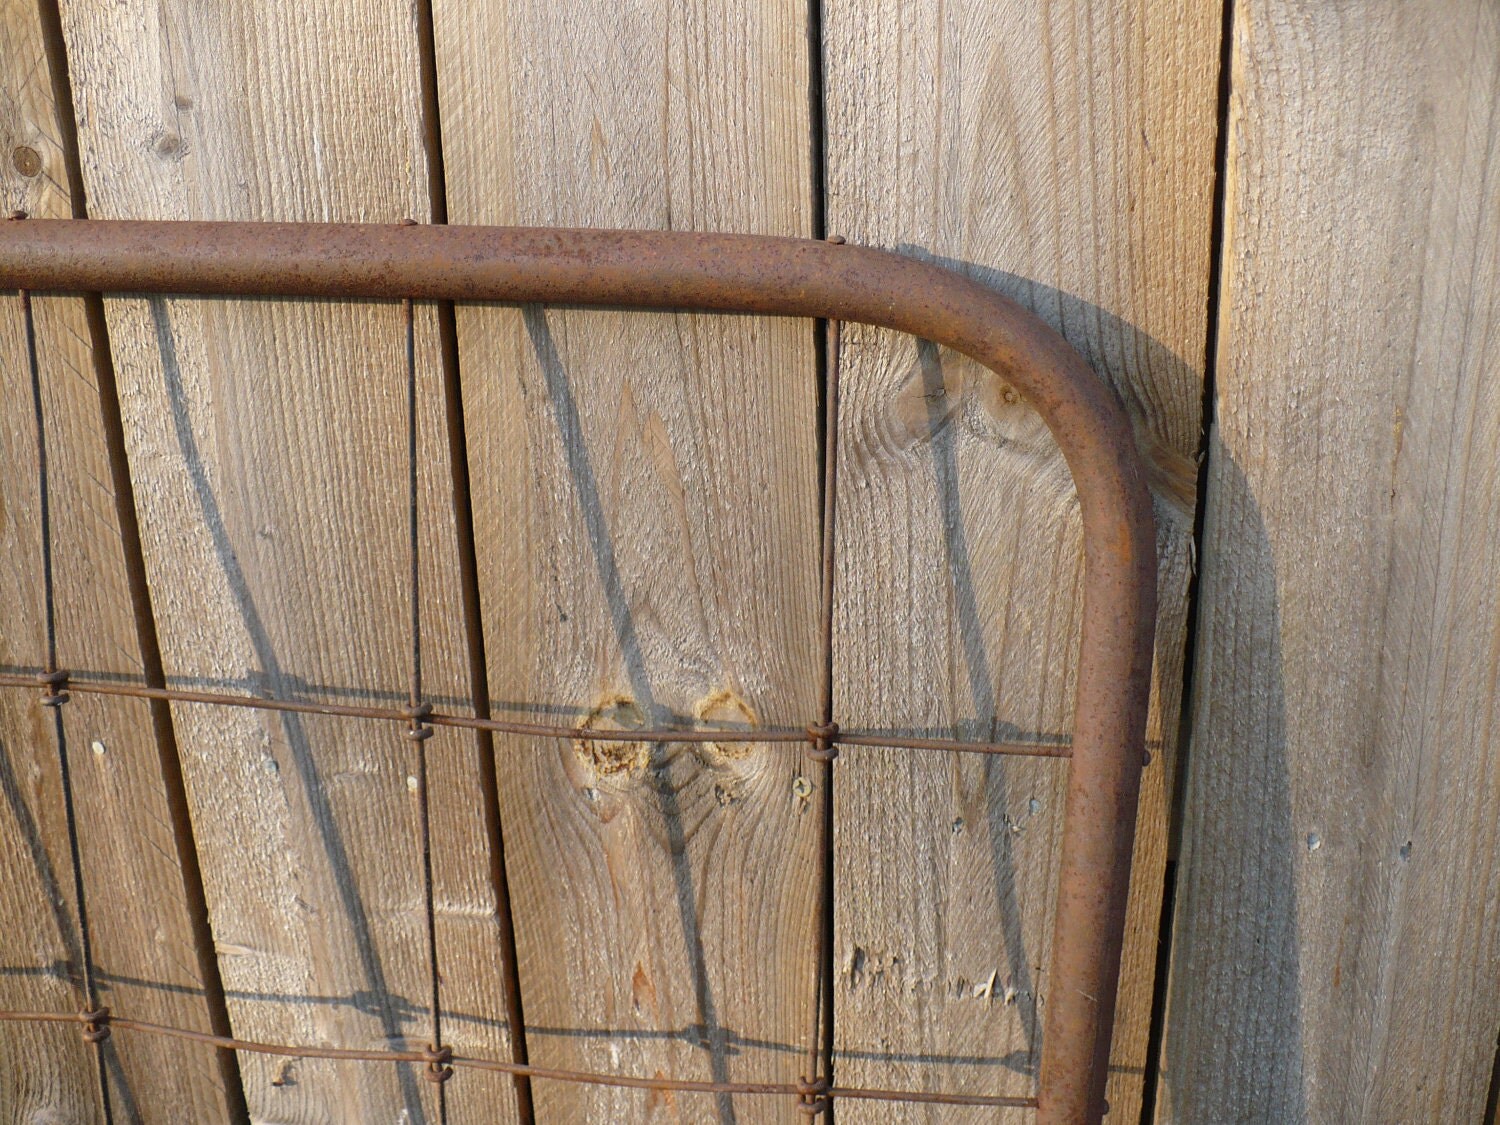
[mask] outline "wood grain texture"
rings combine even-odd
[[[0,1005],[17,1010],[73,1012],[83,1008],[83,994],[75,972],[81,961],[69,852],[51,722],[35,693],[7,690],[0,695],[0,779],[6,804],[0,823],[0,860],[8,877],[0,881],[0,910],[7,921],[0,931]],[[14,294],[5,294],[0,312],[0,356],[5,361],[3,451],[8,468],[4,480],[4,523],[0,541],[6,560],[1,591],[6,609],[0,636],[6,668],[39,668],[44,650],[41,604],[40,546],[33,461],[35,448],[29,387],[22,375],[25,371],[25,346],[19,306]],[[7,1064],[0,1086],[0,1114],[13,1121],[44,1113],[82,1122],[103,1121],[94,1062],[75,1028],[42,1025],[0,1024],[0,1056]]]
[[[39,693],[0,692],[0,753],[5,809],[0,821],[0,864],[9,875],[0,881],[1,955],[6,971],[0,974],[0,1004],[21,1010],[72,1011],[79,1009],[83,992],[72,983],[79,958],[76,917],[55,747]],[[4,463],[0,542],[6,564],[1,570],[0,656],[7,667],[38,668],[44,654],[40,533],[35,465],[36,447],[21,307],[14,292],[0,295],[0,359],[4,366],[0,463]],[[6,214],[18,209],[37,215],[70,213],[48,68],[34,5],[13,2],[5,5],[0,30],[0,142],[0,190]],[[43,1025],[0,1024],[0,1050],[8,1064],[0,1088],[0,1115],[15,1121],[44,1112],[80,1122],[103,1121],[94,1062],[75,1030]],[[22,146],[37,154],[37,176],[23,176],[15,158]],[[80,370],[88,367],[86,344]],[[49,372],[55,354],[48,348]]]
[[[63,713],[77,807],[99,1001],[145,1020],[210,1031],[149,706],[141,701],[75,695]],[[42,295],[33,302],[46,419],[60,664],[81,673],[140,682],[143,672],[108,461],[92,348],[82,300]],[[81,1010],[81,949],[51,714],[39,705],[39,692],[0,691],[0,847],[0,1007],[63,1012]],[[41,670],[45,654],[40,521],[33,408],[22,312],[16,295],[7,292],[0,324],[0,418],[4,418],[0,471],[1,603],[0,660],[8,670]],[[35,3],[8,2],[0,7],[0,209],[44,217],[71,217],[73,210],[51,68]],[[101,1112],[93,1051],[72,1027],[0,1026],[0,1120],[94,1121]],[[223,1120],[226,1110],[222,1077],[211,1050],[119,1035],[106,1045],[114,1121]]]
[[[1500,10],[1486,0],[1324,5],[1248,0],[1236,4],[1217,420],[1211,448],[1198,672],[1159,1121],[1470,1121],[1482,1117],[1500,1019],[1500,739],[1494,723],[1500,656],[1500,469],[1500,333],[1495,295],[1500,271]]]
[[[833,2],[824,16],[828,230],[948,264],[1014,296],[1058,328],[1123,396],[1155,478],[1162,567],[1157,667],[1130,918],[1110,1089],[1114,1120],[1138,1120],[1160,906],[1190,552],[1204,345],[1219,5]],[[1071,721],[1079,630],[1080,528],[1068,471],[1040,420],[1017,396],[972,362],[880,331],[845,330],[836,707],[846,726],[967,738],[1065,738]],[[1045,1013],[1064,765],[862,749],[845,754],[836,783],[836,1064],[839,1081],[971,1093],[1031,1093]],[[839,1108],[839,1122],[1029,1120],[1030,1114],[851,1104]]]
[[[168,681],[172,684],[351,701],[403,702],[408,678],[404,339],[399,307],[389,303],[115,298],[106,304]],[[429,216],[414,10],[372,2],[229,7],[174,3],[63,4],[85,179],[95,217],[388,221]],[[231,1018],[241,1037],[383,1049],[427,1043],[429,978],[409,741],[391,724],[178,706],[175,713]],[[445,1039],[461,1053],[508,1057],[473,739],[444,730],[431,741],[440,964],[451,989]],[[434,316],[419,309],[425,678],[433,700],[458,711],[470,707]],[[433,1116],[436,1092],[412,1066],[286,1060],[246,1054],[241,1061],[251,1115],[259,1122],[420,1121]],[[507,1081],[468,1073],[447,1086],[452,1120],[502,1120],[513,1111]]]
[[[800,725],[816,716],[817,402],[811,325],[751,318],[460,308],[458,323],[491,692],[497,714],[641,726],[706,723]],[[574,745],[503,739],[502,800],[532,1061],[644,1075],[796,1081],[811,1021],[817,795],[798,747]],[[787,2],[650,0],[634,5],[476,4],[440,1],[434,13],[451,221],[720,230],[809,236],[812,222],[806,5]],[[710,1098],[541,1083],[536,1092],[539,1121],[799,1121],[791,1099]]]

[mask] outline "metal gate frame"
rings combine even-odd
[[[422,1063],[438,1088],[461,1067],[512,1073],[519,1084],[533,1078],[685,1091],[796,1096],[803,1111],[816,1116],[836,1098],[1036,1108],[1039,1125],[1083,1125],[1101,1120],[1124,927],[1144,739],[1155,614],[1155,529],[1143,465],[1121,404],[1060,335],[1021,306],[954,271],[882,250],[793,238],[673,232],[397,225],[28,220],[0,222],[0,288],[22,290],[36,415],[48,655],[36,675],[0,675],[0,687],[40,689],[54,716],[83,945],[85,1012],[0,1012],[0,1020],[78,1022],[100,1053],[112,1028],[198,1041],[215,1047],[292,1056]],[[992,1097],[835,1086],[816,999],[807,1070],[799,1084],[709,1082],[565,1071],[526,1063],[456,1056],[441,1043],[427,822],[424,740],[439,725],[554,738],[650,742],[729,741],[802,744],[828,780],[841,744],[1069,758],[1060,878],[1038,1090],[1035,1097]],[[416,425],[412,301],[422,299],[752,313],[826,320],[830,325],[823,495],[821,714],[803,730],[590,730],[440,713],[422,700],[416,581]],[[412,682],[408,707],[386,709],[197,692],[77,678],[57,668],[42,410],[30,290],[401,299],[406,312],[411,503]],[[425,1051],[368,1051],[258,1043],[131,1020],[100,1007],[94,991],[61,706],[70,691],[384,720],[405,725],[418,755],[419,803],[433,988],[433,1041]],[[838,324],[844,320],[894,329],[960,351],[997,373],[1040,413],[1068,461],[1082,510],[1085,568],[1082,640],[1071,747],[886,737],[842,731],[835,717],[831,675],[838,421]],[[816,997],[821,997],[829,935],[820,923]],[[819,913],[832,889],[820,874]]]

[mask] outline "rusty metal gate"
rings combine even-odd
[[[1036,1109],[1041,1125],[1081,1125],[1101,1118],[1141,769],[1155,603],[1155,539],[1150,499],[1128,422],[1113,396],[1062,337],[1019,305],[951,271],[884,251],[827,242],[741,235],[478,227],[24,220],[0,223],[0,288],[21,290],[35,412],[46,652],[33,672],[0,674],[0,687],[38,690],[50,711],[66,812],[82,957],[82,1012],[3,1011],[0,1020],[77,1023],[96,1051],[107,1108],[104,1053],[112,1031],[174,1037],[229,1050],[288,1056],[421,1064],[440,1090],[463,1067],[509,1073],[521,1087],[536,1079],[691,1092],[783,1096],[814,1117],[839,1098]],[[1029,755],[1069,760],[1062,862],[1039,1088],[1031,1094],[985,1096],[841,1086],[835,1080],[825,988],[831,978],[830,875],[826,862],[817,876],[817,947],[807,955],[813,1014],[801,1083],[712,1082],[555,1069],[512,1059],[464,1057],[443,1044],[434,915],[425,744],[436,725],[577,741],[764,743],[802,749],[820,772],[826,796],[840,745],[961,753]],[[741,312],[827,320],[830,348],[825,389],[819,709],[803,729],[605,731],[440,712],[424,699],[418,587],[416,369],[412,308],[415,300],[471,300]],[[29,290],[383,298],[403,301],[406,328],[410,675],[405,708],[383,708],[206,692],[75,676],[58,666],[44,417]],[[257,1042],[139,1021],[100,1006],[95,988],[63,706],[73,691],[193,704],[353,717],[400,725],[413,744],[431,988],[431,1041],[424,1051],[376,1051]],[[1071,746],[907,738],[863,733],[840,726],[832,682],[839,381],[838,334],[842,320],[896,329],[969,355],[1005,379],[1040,413],[1066,457],[1078,492],[1084,527],[1085,583],[1082,648]],[[828,853],[832,807],[824,805],[819,853]],[[514,986],[514,947],[500,948]],[[506,997],[513,1026],[520,1008],[515,994]]]

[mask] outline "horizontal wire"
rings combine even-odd
[[[817,739],[807,730],[766,729],[760,730],[609,729],[573,727],[492,719],[433,711],[422,716],[424,722],[436,726],[484,730],[500,733],[585,741],[692,743],[806,743]],[[380,708],[349,704],[322,703],[107,682],[68,677],[66,690],[74,692],[217,706],[411,723],[411,709]],[[822,736],[831,745],[912,749],[1049,758],[1071,758],[1071,746],[1065,743],[989,742],[848,733],[835,730]],[[36,689],[41,683],[39,677],[3,672],[0,676],[0,687]]]
[[[807,1092],[804,1083],[719,1082],[643,1077],[571,1070],[457,1055],[431,1051],[382,1051],[348,1048],[282,1045],[233,1038],[105,1014],[86,1014],[0,1010],[0,1022],[88,1023],[90,1016],[108,1028],[191,1041],[219,1048],[285,1057],[402,1063],[431,1063],[439,1054],[452,1067],[507,1073],[580,1084],[695,1093],[800,1096]],[[1037,1100],[1033,1097],[952,1094],[859,1087],[832,1087],[825,1092],[834,1098],[991,1107],[1036,1108]]]

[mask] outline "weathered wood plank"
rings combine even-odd
[[[803,724],[816,715],[817,464],[815,368],[811,325],[743,318],[460,308],[458,321],[491,690],[497,713],[634,725],[705,722]],[[807,770],[797,747],[573,745],[502,740],[502,795],[532,1060],[646,1075],[796,1081],[812,1004],[814,834],[819,796],[805,789]],[[450,213],[452,221],[812,233],[806,5],[790,2],[649,0],[636,6],[441,3],[434,10]],[[788,1099],[706,1099],[544,1083],[537,1087],[538,1120],[798,1120]]]
[[[1211,445],[1197,681],[1161,1099],[1160,1121],[1460,1121],[1481,1119],[1500,1019],[1500,775],[1495,713],[1500,627],[1500,488],[1495,451],[1500,440],[1500,333],[1495,295],[1500,278],[1500,10],[1486,0],[1327,5],[1241,0],[1235,11],[1217,424]]]
[[[70,967],[78,961],[77,928],[55,750],[38,693],[0,692],[0,754],[6,814],[0,818],[0,863],[10,876],[0,881],[0,910],[5,918],[0,1003],[19,1010],[77,1011],[82,993],[70,983]],[[2,571],[0,642],[7,667],[37,668],[44,653],[35,442],[23,323],[18,299],[9,292],[0,304],[0,356],[4,363],[3,440],[4,487],[0,547],[7,562]],[[6,214],[18,209],[39,215],[70,213],[46,56],[34,4],[7,3],[0,27],[0,140],[4,141],[0,183]],[[0,1089],[0,1116],[17,1120],[45,1112],[81,1122],[102,1121],[95,1064],[76,1031],[62,1026],[0,1025],[0,1049],[10,1062]]]
[[[404,340],[399,309],[388,303],[113,298],[106,304],[168,681],[284,695],[390,702],[404,700],[408,663],[406,566]],[[415,11],[371,2],[225,8],[176,3],[62,6],[91,212],[98,217],[388,221],[429,216]],[[425,1044],[429,980],[409,743],[395,726],[184,706],[174,709],[234,1030],[248,1038],[379,1048]],[[431,742],[440,961],[461,1009],[446,1021],[447,1040],[463,1053],[506,1057],[496,940],[473,740],[442,731]],[[428,690],[450,708],[469,706],[435,324],[428,308],[420,314],[424,657]],[[285,1060],[249,1054],[241,1058],[251,1115],[263,1122],[428,1120],[436,1092],[411,1066]],[[512,1109],[506,1081],[465,1074],[446,1089],[455,1117],[504,1118]]]
[[[138,1018],[211,1032],[149,706],[143,702],[75,695],[63,712],[75,792],[99,1000]],[[76,297],[40,296],[33,301],[47,431],[59,656],[64,668],[139,682],[143,674],[84,304]],[[0,787],[4,793],[0,895],[0,1007],[63,1012],[81,1010],[81,950],[51,716],[39,703],[39,693],[5,689],[0,698]],[[24,329],[19,300],[4,294],[0,336],[0,418],[4,418],[4,452],[0,459],[0,509],[3,519],[0,661],[9,669],[39,670],[45,653],[36,445]],[[9,1],[0,6],[0,208],[44,218],[73,215],[63,130],[37,4]],[[101,1113],[93,1052],[73,1028],[0,1024],[0,1119],[92,1121]],[[227,1111],[221,1071],[209,1049],[121,1035],[106,1044],[115,1121],[223,1120]]]
[[[1157,682],[1149,735],[1156,756],[1146,775],[1110,1097],[1119,1121],[1139,1117],[1178,703],[1204,347],[1219,5],[966,3],[874,4],[834,0],[824,11],[829,231],[944,261],[1012,294],[1060,329],[1123,395],[1156,474],[1162,567]],[[969,738],[1064,736],[1071,718],[1079,624],[1080,533],[1067,469],[1035,414],[973,362],[871,330],[846,330],[838,595],[837,708],[844,722],[867,728]],[[836,1062],[839,1081],[994,1094],[1032,1091],[1046,991],[1064,766],[862,750],[841,760],[836,788]],[[839,1121],[1027,1120],[1029,1115],[851,1104],[840,1108]]]

